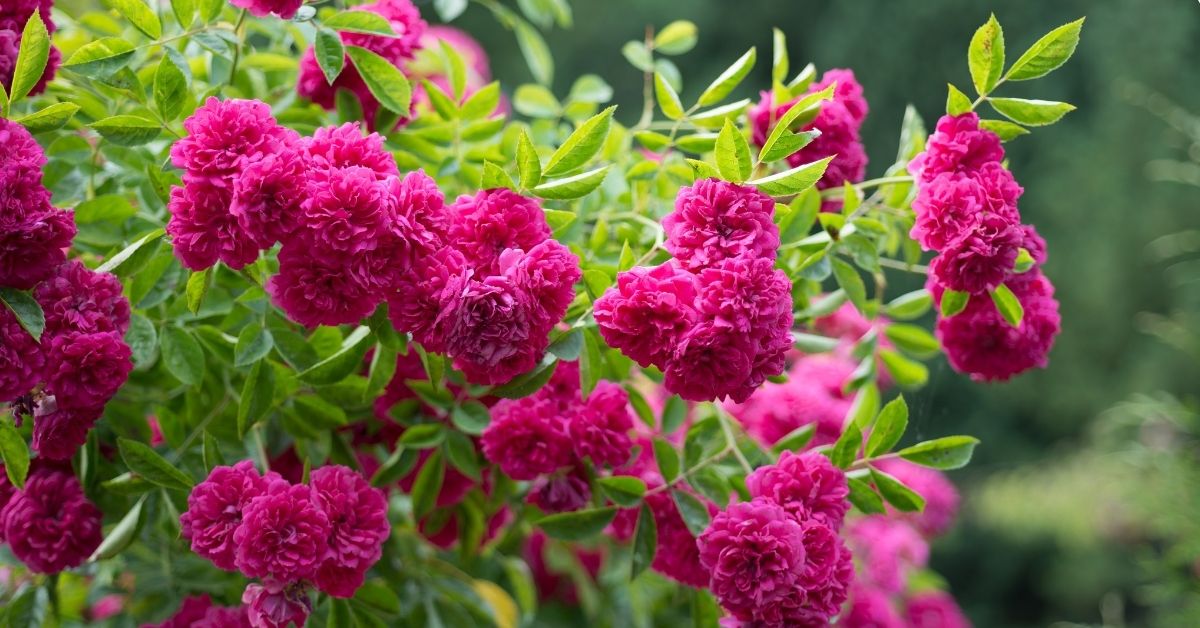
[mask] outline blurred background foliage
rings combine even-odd
[[[913,401],[915,437],[967,432],[984,440],[971,466],[953,476],[966,495],[964,511],[955,532],[937,546],[934,563],[978,626],[1113,625],[1200,625],[1200,468],[1194,395],[1200,391],[1200,343],[1186,331],[1200,328],[1200,234],[1200,135],[1200,93],[1200,4],[1190,0],[1069,0],[1013,2],[952,0],[820,2],[813,0],[585,0],[574,2],[574,27],[547,34],[558,67],[555,93],[566,93],[570,76],[596,72],[614,85],[619,120],[632,125],[641,109],[642,76],[620,56],[624,41],[644,38],[644,27],[687,18],[700,26],[700,44],[679,60],[687,102],[751,44],[769,59],[772,25],[787,32],[793,64],[854,68],[872,106],[862,133],[877,176],[892,159],[905,104],[914,103],[929,125],[944,109],[946,81],[969,87],[964,44],[992,10],[1005,28],[1009,50],[1020,51],[1053,26],[1087,15],[1083,38],[1075,57],[1049,80],[1009,86],[1005,95],[1068,101],[1080,107],[1057,125],[1009,143],[1010,166],[1026,190],[1020,209],[1050,243],[1047,273],[1056,284],[1065,326],[1047,368],[1002,385],[974,385],[942,364],[932,367],[931,384]],[[507,91],[531,79],[510,33],[497,28],[488,12],[475,5],[457,23],[482,40]],[[740,95],[769,85],[769,64],[761,61]]]

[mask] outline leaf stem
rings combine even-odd
[[[917,264],[910,264],[889,258],[884,258],[880,257],[878,261],[881,266],[901,270],[918,274],[928,274],[929,270],[928,266]]]

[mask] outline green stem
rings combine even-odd
[[[910,264],[888,258],[879,258],[879,262],[881,266],[901,270],[918,274],[928,274],[929,270],[928,266],[917,264]]]
[[[234,49],[234,53],[227,85],[232,86],[235,79],[238,66],[240,61],[241,49],[244,44],[242,40],[242,28],[248,13],[248,9],[242,9],[236,22],[234,28],[234,33],[237,39],[237,44]]]
[[[884,177],[867,180],[853,185],[854,188],[861,191],[869,188],[892,184],[910,182],[914,181],[913,176],[900,176]],[[842,194],[842,190],[839,186],[838,188],[829,188],[821,191],[822,197],[827,198],[837,198]]]
[[[752,473],[754,469],[742,452],[737,446],[736,441],[736,437],[729,422],[729,416],[715,402],[712,406],[717,414],[719,424],[720,424],[727,440],[727,447],[730,448],[745,472],[748,474]]]

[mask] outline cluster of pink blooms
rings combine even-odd
[[[455,365],[471,383],[499,384],[534,368],[545,354],[552,329],[562,319],[575,296],[573,286],[581,275],[578,257],[553,238],[543,210],[536,200],[503,188],[480,191],[473,196],[461,196],[443,212],[435,210],[433,202],[426,203],[425,221],[438,221],[444,229],[428,241],[434,252],[414,260],[413,271],[401,277],[388,301],[391,320],[398,330],[409,333],[427,350],[453,357]]]
[[[546,476],[531,492],[529,500],[546,512],[561,512],[579,509],[588,503],[592,494],[582,472],[585,459],[597,467],[619,467],[629,461],[633,444],[630,435],[633,425],[627,392],[614,382],[600,381],[586,399],[582,398],[578,362],[560,362],[549,383],[533,395],[517,400],[503,400],[492,406],[492,421],[483,433],[481,441],[484,456],[512,479],[533,480]]]
[[[19,49],[25,26],[34,13],[39,13],[48,33],[53,34],[56,30],[56,25],[51,19],[51,10],[54,0],[6,0],[0,6],[0,80],[7,92],[11,90]],[[44,92],[48,84],[53,78],[61,62],[61,54],[57,47],[51,46],[45,71],[31,91],[29,95],[37,95]]]
[[[362,47],[379,55],[400,69],[414,59],[416,53],[422,46],[422,38],[428,26],[410,0],[380,0],[354,9],[376,13],[389,21],[396,37],[347,32],[340,34],[344,45]],[[348,90],[361,105],[368,127],[373,129],[380,104],[347,56],[343,70],[331,85],[317,62],[314,48],[309,47],[300,61],[300,72],[297,84],[300,95],[329,110],[334,109],[338,90]]]
[[[916,465],[903,460],[880,461],[876,466],[911,488],[927,501],[922,513],[902,513],[890,511],[887,515],[872,515],[860,518],[848,524],[846,535],[859,563],[858,572],[851,593],[851,600],[844,611],[840,624],[852,628],[968,628],[970,623],[949,594],[934,590],[914,589],[910,582],[913,575],[927,566],[932,538],[944,533],[952,523],[958,507],[959,497],[954,487],[941,472]]]
[[[1004,380],[1027,369],[1044,366],[1060,326],[1057,301],[1053,297],[1054,289],[1039,267],[1046,262],[1046,245],[1031,225],[1022,225],[1016,202],[1023,190],[1003,165],[1004,151],[998,135],[979,127],[979,117],[973,112],[941,117],[923,152],[910,161],[909,170],[917,179],[918,194],[912,205],[917,217],[910,235],[925,249],[939,252],[930,265],[930,289],[939,300],[944,289],[971,294],[966,310],[937,322],[937,333],[952,367],[979,380]],[[1015,329],[1005,321],[987,293],[1006,284],[1026,310],[1022,323]],[[1014,267],[1022,248],[1033,258],[1034,267],[1018,274]]]
[[[309,583],[330,596],[348,598],[363,584],[367,570],[382,556],[382,545],[391,532],[384,493],[370,486],[360,473],[343,466],[330,465],[312,471],[308,485],[294,484],[273,471],[261,475],[248,460],[231,467],[215,467],[206,480],[195,487],[188,498],[188,509],[181,517],[182,533],[194,552],[225,571],[237,570],[248,578],[258,578],[262,583],[248,585],[243,600],[248,606],[251,623],[257,627],[283,627],[290,621],[302,626],[312,606],[308,595]]]
[[[252,628],[249,611],[246,606],[224,607],[215,605],[208,595],[186,597],[176,612],[169,619],[157,624],[145,624],[141,628]]]
[[[758,468],[746,479],[751,501],[735,503],[717,515],[698,540],[701,563],[711,574],[709,586],[722,607],[744,626],[825,626],[845,602],[854,571],[851,554],[838,534],[848,508],[846,477],[821,454],[813,452],[798,454],[784,452],[777,463]]]
[[[0,143],[8,149],[0,158],[0,224],[6,225],[0,237],[0,286],[21,289],[33,288],[33,296],[44,312],[45,326],[39,343],[20,324],[9,308],[0,308],[0,402],[16,402],[18,421],[25,412],[34,414],[33,448],[42,458],[68,460],[82,444],[107,403],[126,380],[132,368],[131,351],[123,339],[130,320],[130,306],[115,275],[90,270],[78,261],[65,259],[75,233],[72,214],[50,206],[50,193],[43,187],[41,169],[46,161],[40,147],[22,126],[0,119]]]
[[[102,539],[102,514],[85,495],[81,484],[68,464],[44,461],[40,458],[34,460],[23,489],[18,489],[9,483],[4,469],[0,465],[0,544],[7,543],[11,552],[33,572],[51,574],[79,566],[99,547]]]
[[[782,373],[791,345],[792,307],[791,284],[784,272],[773,268],[779,245],[779,231],[773,221],[774,200],[753,188],[708,178],[679,190],[674,211],[665,218],[666,248],[674,258],[655,268],[636,267],[618,275],[617,284],[596,301],[593,315],[606,342],[644,367],[655,366],[664,371],[666,388],[688,400],[703,401],[727,397],[743,402],[769,377]]]
[[[819,189],[839,187],[844,183],[862,181],[868,160],[860,136],[860,128],[868,112],[868,106],[861,87],[851,69],[832,69],[824,73],[820,80],[809,87],[805,95],[818,92],[836,83],[833,98],[822,103],[815,119],[800,130],[819,130],[820,134],[807,145],[788,157],[788,163],[795,167],[834,155],[824,175],[816,184]],[[761,147],[770,134],[775,122],[781,118],[802,95],[788,102],[776,105],[770,91],[763,91],[760,103],[748,112],[753,130],[753,141]]]

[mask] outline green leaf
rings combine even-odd
[[[812,439],[815,435],[816,429],[816,423],[810,423],[797,428],[789,433],[775,443],[772,447],[772,451],[778,454],[784,451],[790,451],[797,452],[803,449]]]
[[[583,332],[581,329],[574,329],[569,332],[554,342],[548,347],[547,351],[556,356],[561,360],[572,361],[578,359],[584,345]]]
[[[133,115],[118,115],[102,119],[89,125],[108,141],[121,146],[138,146],[149,142],[157,138],[161,132],[161,124],[157,122]]]
[[[835,466],[841,469],[847,469],[854,461],[857,453],[862,444],[862,434],[858,424],[850,422],[832,448],[825,452]]]
[[[144,316],[134,313],[131,317],[129,328],[125,336],[125,341],[131,347],[132,358],[135,368],[141,370],[149,367],[156,358],[158,349],[158,339],[157,332],[152,322]]]
[[[331,598],[328,612],[325,623],[326,628],[355,628],[357,625],[353,612],[348,601],[344,599]]]
[[[531,189],[537,186],[541,181],[542,175],[541,164],[536,149],[526,132],[522,130],[518,139],[517,156],[520,184],[523,189]]]
[[[123,39],[112,37],[108,37],[94,41],[84,45],[75,51],[62,67],[71,70],[90,78],[100,78],[109,76],[124,67],[132,57],[135,49],[132,44]]]
[[[1027,126],[1045,126],[1057,122],[1068,112],[1073,111],[1076,107],[1068,103],[1052,101],[1036,100],[1013,98],[989,98],[988,102],[997,111],[1014,122]]]
[[[972,104],[971,99],[953,85],[948,83],[948,94],[946,104],[946,110],[949,115],[956,116],[972,110]]]
[[[786,79],[789,69],[789,60],[786,43],[786,37],[782,30],[775,28],[773,30],[773,52],[772,81],[775,83],[783,83]]]
[[[1036,266],[1036,261],[1032,256],[1028,249],[1023,247],[1019,249],[1018,257],[1014,263],[1013,271],[1017,274],[1022,274],[1027,272]]]
[[[502,398],[517,399],[529,396],[541,389],[552,376],[558,364],[557,359],[548,363],[544,362],[529,372],[517,376],[508,382],[490,391],[491,395]]]
[[[204,298],[207,293],[209,286],[210,268],[203,271],[191,273],[187,281],[185,291],[188,309],[192,314],[196,314],[200,309]]]
[[[893,476],[872,467],[870,472],[872,479],[885,500],[901,512],[919,512],[923,510],[925,503],[925,499]]]
[[[898,452],[900,457],[920,465],[937,469],[948,470],[960,468],[966,465],[971,459],[975,446],[979,443],[978,439],[968,436],[950,436],[920,443],[904,449]]]
[[[360,368],[366,353],[371,346],[370,329],[365,326],[360,326],[353,331],[343,342],[338,351],[298,374],[299,379],[311,384],[322,385],[332,384],[340,381]]]
[[[539,84],[548,85],[552,83],[554,72],[554,62],[553,57],[545,41],[537,30],[524,21],[519,21],[514,25],[519,47],[534,78]]]
[[[497,189],[502,188],[512,190],[516,189],[516,184],[508,174],[499,166],[489,161],[485,161],[481,181],[481,189]]]
[[[189,491],[194,484],[193,479],[176,466],[170,463],[146,444],[125,438],[118,438],[118,446],[121,458],[130,470],[147,481],[170,490]]]
[[[558,176],[571,172],[584,165],[599,152],[608,135],[615,106],[608,108],[581,124],[550,157],[543,171],[545,176]]]
[[[203,435],[202,452],[206,470],[211,472],[214,467],[224,465],[225,463],[217,441],[208,431],[204,431]]]
[[[447,22],[452,21],[458,17],[464,12],[468,5],[468,0],[434,0],[433,4],[435,9],[442,21]]]
[[[980,121],[980,128],[990,131],[998,135],[1001,140],[1006,142],[1023,135],[1029,134],[1028,130],[1021,126],[1005,120],[985,119]]]
[[[657,531],[656,524],[653,514],[648,505],[643,504],[640,509],[636,525],[636,529],[632,551],[630,578],[635,578],[647,569],[653,561],[657,548]]]
[[[679,55],[690,51],[695,45],[698,38],[696,25],[692,22],[685,20],[679,20],[670,23],[658,32],[653,41],[656,50],[667,55]]]
[[[29,450],[24,440],[13,424],[10,418],[6,416],[0,416],[0,457],[3,461],[9,482],[18,489],[24,488],[30,462]]]
[[[886,512],[882,498],[869,483],[857,478],[848,477],[847,481],[849,489],[848,499],[857,509],[865,514],[882,514]]]
[[[473,400],[469,400],[454,408],[451,416],[454,426],[466,434],[479,435],[490,423],[491,418],[489,409],[481,403]]]
[[[884,406],[879,415],[872,429],[866,445],[866,453],[867,457],[873,458],[888,452],[897,444],[903,435],[908,425],[909,412],[907,404],[903,396],[901,395]]]
[[[500,102],[500,84],[494,81],[481,88],[469,97],[463,104],[461,108],[462,118],[466,120],[478,120],[486,118],[494,113]]]
[[[414,516],[419,519],[430,513],[434,508],[444,480],[445,472],[445,463],[441,449],[436,449],[428,457],[418,473],[411,492],[412,507]]]
[[[45,317],[41,306],[29,293],[6,287],[0,287],[0,300],[15,316],[22,328],[32,336],[35,340],[40,342],[45,325]]]
[[[239,436],[243,436],[267,414],[273,404],[275,388],[275,371],[273,366],[269,361],[261,360],[255,362],[243,386],[237,414],[238,430]]]
[[[447,429],[446,434],[445,452],[448,460],[457,470],[477,481],[482,480],[482,471],[475,445],[469,437],[463,433]]]
[[[617,508],[613,507],[606,507],[553,514],[534,521],[549,537],[566,541],[579,541],[587,539],[600,533],[616,516]]]
[[[149,495],[143,495],[112,529],[104,535],[103,540],[90,557],[88,561],[106,560],[117,556],[135,540],[137,533],[142,525],[142,519],[143,507]]]
[[[563,108],[556,97],[547,89],[540,85],[525,84],[518,87],[514,94],[513,105],[518,112],[524,115],[536,118],[553,118],[559,116]]]
[[[589,330],[584,331],[583,345],[580,358],[580,381],[581,393],[584,398],[589,396],[601,378],[604,367],[604,362],[601,350],[602,344],[595,330]],[[586,272],[595,274],[602,272],[590,269]]]
[[[899,386],[906,388],[917,388],[927,383],[929,375],[927,367],[919,362],[912,360],[893,350],[887,349],[880,349],[879,356],[885,367]]]
[[[384,107],[401,115],[409,115],[412,91],[408,80],[400,70],[383,57],[369,50],[356,46],[347,46],[346,51],[354,65],[358,70],[369,90]]]
[[[678,95],[661,73],[656,72],[654,76],[655,93],[658,104],[663,112],[669,119],[678,120],[684,118],[685,114],[682,104]]]
[[[750,72],[756,63],[756,48],[752,47],[711,83],[701,94],[697,102],[698,106],[709,106],[720,102],[732,92]]]
[[[669,482],[673,480],[679,475],[680,469],[680,463],[677,451],[671,444],[661,438],[654,438],[652,445],[653,451],[656,462],[664,481]]]
[[[398,444],[410,449],[428,449],[436,447],[442,443],[446,437],[445,425],[441,423],[421,423],[407,428],[399,439]]]
[[[540,198],[554,200],[568,200],[583,197],[595,190],[604,180],[611,166],[605,166],[569,177],[546,182],[536,186],[531,191]]]
[[[318,28],[315,36],[314,49],[314,55],[328,83],[332,85],[344,68],[346,56],[346,49],[339,34],[328,28]]]
[[[1002,284],[990,293],[992,299],[1002,317],[1013,327],[1020,327],[1024,314],[1023,306],[1013,292],[1005,285]]]
[[[626,508],[635,506],[645,494],[647,488],[645,482],[638,478],[630,476],[611,476],[597,479],[597,483],[611,500],[618,505]]]
[[[121,274],[126,263],[148,244],[155,242],[165,234],[165,230],[161,228],[154,230],[138,239],[116,254],[109,257],[95,270],[98,272],[107,272],[117,274]]]
[[[775,161],[791,154],[801,147],[795,145],[802,141],[807,142],[806,138],[811,139],[812,135],[804,136],[793,134],[791,129],[812,121],[819,112],[822,103],[832,98],[837,84],[832,84],[819,91],[805,95],[794,102],[776,122],[761,149],[759,159],[765,162]],[[797,138],[789,141],[784,140],[794,135]],[[781,142],[784,146],[777,147]]]
[[[672,489],[671,494],[679,512],[687,527],[694,537],[701,535],[711,522],[711,518],[708,508],[700,499],[689,493],[679,490]]]
[[[171,325],[164,328],[161,337],[161,350],[163,362],[169,372],[184,384],[190,386],[199,385],[203,379],[205,371],[205,358],[203,349],[197,340],[187,331],[179,327]]]
[[[795,167],[780,173],[749,181],[748,184],[755,186],[764,193],[775,197],[797,194],[813,186],[824,174],[829,163],[833,158],[832,156],[817,161]]]
[[[322,21],[325,27],[337,31],[373,34],[394,37],[397,35],[388,20],[381,15],[370,11],[350,10],[337,13]]]
[[[25,24],[21,38],[17,59],[13,70],[9,100],[10,104],[16,103],[29,94],[44,74],[50,53],[50,38],[39,11],[34,11]]]
[[[917,325],[903,324],[889,324],[885,330],[885,336],[894,344],[901,349],[913,355],[923,358],[931,357],[939,351],[940,345],[935,337],[925,328]]]
[[[181,112],[187,97],[188,86],[186,77],[175,63],[170,55],[164,55],[160,61],[155,73],[153,89],[154,101],[160,113],[165,120],[170,121],[176,119]]]
[[[78,105],[64,102],[54,104],[16,120],[21,124],[31,133],[35,134],[57,130],[65,126],[80,109]]]
[[[1004,37],[1002,28],[992,13],[986,23],[977,30],[972,38],[968,51],[968,63],[970,72],[977,94],[985,95],[993,89],[1002,75],[1005,58]]]
[[[671,395],[664,405],[662,416],[661,430],[663,434],[671,434],[681,427],[686,418],[688,410],[687,402],[682,399],[679,395]]]
[[[1005,76],[1005,80],[1019,81],[1037,78],[1045,75],[1064,64],[1073,54],[1079,41],[1084,17],[1052,30],[1036,42],[1012,64]]]
[[[172,9],[180,26],[186,29],[190,26],[195,16],[197,0],[171,0]]]
[[[943,293],[940,306],[940,311],[942,316],[947,318],[956,315],[965,309],[971,297],[970,293],[946,289]]]
[[[889,317],[900,320],[912,320],[925,314],[932,307],[932,297],[927,289],[919,289],[899,296],[884,306],[883,311]]]
[[[363,401],[371,401],[383,391],[395,374],[397,367],[398,350],[379,342],[375,348],[368,371],[368,381],[363,396]]]
[[[151,39],[156,40],[162,37],[162,25],[156,13],[140,0],[108,0],[109,4],[125,17],[140,31]]]
[[[252,323],[243,328],[239,334],[234,350],[234,366],[240,368],[257,362],[269,354],[274,346],[272,334],[267,328]]]
[[[375,487],[384,487],[395,483],[410,473],[419,460],[418,452],[400,447],[396,447],[391,454],[371,477],[370,484]]]
[[[628,41],[623,46],[621,51],[626,60],[637,69],[646,72],[654,72],[654,60],[652,54],[642,41]]]
[[[718,169],[723,179],[737,183],[746,182],[752,171],[753,165],[748,144],[744,135],[731,120],[726,119],[723,127],[718,136],[715,147],[715,158]]]
[[[847,262],[839,258],[831,259],[833,273],[839,286],[859,311],[865,313],[867,309],[867,299],[865,283],[857,270]]]

